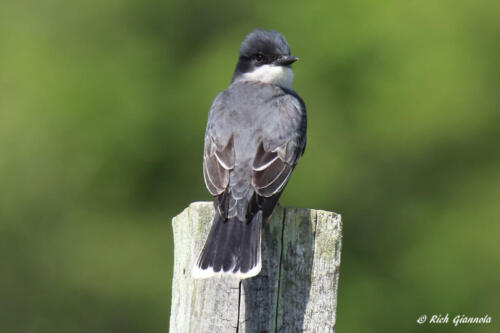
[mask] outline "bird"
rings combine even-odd
[[[229,275],[241,280],[258,275],[262,269],[261,252],[261,234],[264,223],[268,223],[274,209],[298,161],[305,149],[307,120],[305,103],[291,87],[294,76],[291,66],[300,58],[292,55],[288,43],[282,34],[273,30],[255,29],[245,37],[240,47],[238,60],[230,85],[215,97],[210,108],[204,140],[203,173],[205,184],[209,192],[214,198],[215,214],[209,234],[198,258],[192,269],[192,276],[197,279]]]

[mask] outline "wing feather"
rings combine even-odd
[[[225,191],[229,183],[229,172],[234,166],[234,140],[232,135],[226,145],[222,147],[218,147],[215,141],[209,134],[206,139],[203,168],[204,178],[207,188],[212,195],[219,195]]]
[[[286,183],[294,167],[281,159],[275,151],[275,157],[272,163],[268,163],[255,169],[252,176],[252,185],[258,194],[265,197],[269,197],[281,191]]]
[[[297,163],[298,159],[303,153],[305,148],[306,120],[305,106],[300,98],[294,92],[290,92],[282,97],[279,104],[280,112],[279,123],[272,124],[274,127],[264,135],[257,149],[253,162],[252,184],[258,195],[268,198],[281,192],[288,181],[291,174]]]
[[[256,153],[256,155],[253,164],[253,170],[257,171],[261,171],[267,168],[268,167],[278,159],[278,154],[275,152],[269,152],[265,151],[265,150],[262,143],[261,143]]]
[[[288,180],[292,171],[295,168],[289,165],[285,165],[285,167],[281,173],[271,182],[270,182],[268,186],[261,188],[258,191],[260,195],[266,197],[270,197],[282,191]]]

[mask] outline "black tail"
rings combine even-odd
[[[262,211],[258,211],[249,222],[243,222],[235,218],[225,219],[217,212],[209,234],[203,249],[194,268],[192,273],[194,278],[207,278],[219,274],[233,275],[242,279],[248,278],[257,275],[261,269],[261,240],[262,218]]]

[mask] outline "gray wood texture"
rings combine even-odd
[[[340,261],[342,227],[340,215],[325,211],[308,209],[276,207],[270,222],[264,225],[262,235],[262,271],[258,276],[240,281],[231,277],[218,277],[200,280],[192,279],[191,270],[195,263],[208,234],[214,214],[213,204],[209,202],[194,202],[172,221],[174,236],[174,269],[170,323],[170,333],[255,332],[335,332],[337,297]]]

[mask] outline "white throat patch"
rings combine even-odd
[[[291,88],[294,76],[292,69],[288,67],[271,65],[266,64],[258,67],[253,71],[243,75],[243,81],[254,81],[271,84],[275,84],[282,87],[287,88]]]

